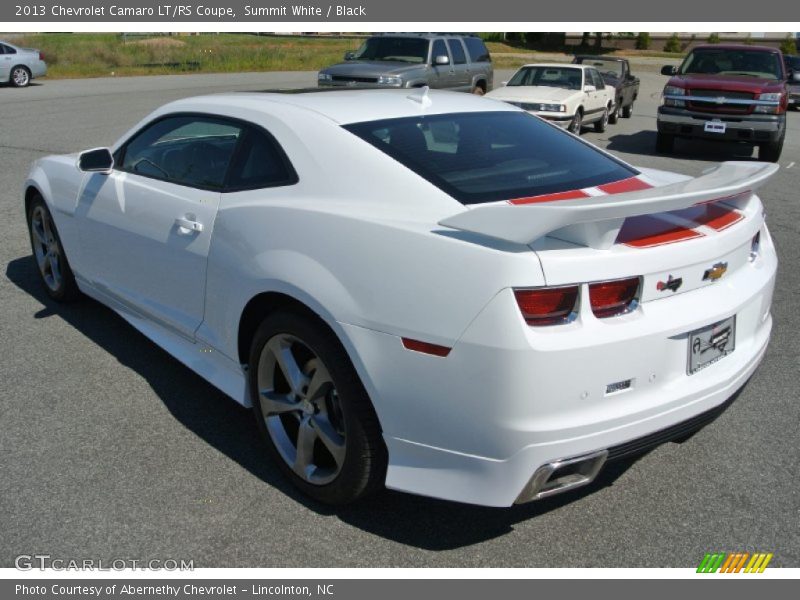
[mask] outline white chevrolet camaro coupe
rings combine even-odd
[[[606,129],[610,116],[614,111],[615,89],[605,84],[601,76],[595,67],[580,65],[548,64],[528,64],[520,68],[505,85],[494,89],[485,96],[510,103],[549,121],[578,135],[586,125],[593,124],[595,131],[602,132]]]
[[[726,162],[695,178],[632,166],[514,106],[469,95],[423,89],[301,93],[234,93],[181,100],[161,107],[130,130],[111,148],[36,160],[23,189],[33,253],[47,293],[56,300],[72,300],[82,293],[110,306],[138,330],[242,405],[251,406],[270,452],[287,476],[304,492],[323,502],[345,504],[383,487],[480,505],[507,506],[556,494],[591,482],[606,462],[696,430],[723,409],[756,369],[768,344],[777,258],[756,190],[775,172],[776,165],[754,162]]]

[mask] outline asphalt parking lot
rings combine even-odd
[[[781,262],[773,309],[775,324],[771,345],[762,366],[732,406],[719,419],[683,443],[666,444],[639,459],[607,468],[596,484],[577,493],[510,509],[485,509],[388,492],[359,505],[335,511],[306,501],[287,484],[262,448],[252,416],[135,331],[111,311],[90,300],[64,307],[49,301],[39,287],[24,220],[20,190],[30,163],[39,156],[109,145],[150,110],[170,100],[208,92],[314,85],[315,72],[176,76],[36,82],[30,89],[0,88],[0,260],[5,269],[0,281],[0,390],[0,567],[10,567],[18,554],[47,554],[60,558],[193,559],[196,567],[523,567],[695,567],[707,551],[773,551],[772,566],[800,566],[800,465],[798,379],[800,375],[800,313],[795,295],[800,289],[800,147],[800,112],[788,114],[789,128],[780,171],[761,193]],[[664,77],[644,71],[641,94],[632,116],[600,134],[587,130],[583,137],[632,163],[696,175],[716,161],[755,157],[750,146],[677,142],[675,156],[654,156],[656,106]],[[497,72],[496,81],[508,79],[508,72]]]

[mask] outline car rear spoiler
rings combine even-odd
[[[438,224],[445,227],[478,234],[518,244],[529,245],[538,239],[548,235],[597,249],[608,249],[613,245],[625,218],[684,209],[697,205],[721,201],[743,210],[751,199],[754,191],[765,183],[778,169],[778,165],[772,163],[732,161],[723,163],[699,177],[663,186],[623,193],[575,199],[527,204],[498,203],[469,209],[442,220]]]

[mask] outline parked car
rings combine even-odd
[[[596,131],[601,132],[605,130],[614,109],[614,88],[606,85],[596,68],[588,66],[544,63],[525,65],[518,70],[505,85],[490,92],[487,97],[510,103],[547,120],[579,136],[583,126],[593,123]]]
[[[481,38],[467,34],[396,34],[376,35],[367,39],[357,51],[345,53],[345,62],[333,65],[321,70],[318,75],[318,86],[323,87],[377,87],[400,88],[428,87],[470,92],[481,95],[490,90],[493,82],[493,69],[489,52]]]
[[[573,61],[574,64],[583,64],[592,66],[597,69],[605,83],[615,89],[614,107],[609,117],[609,122],[615,125],[620,115],[624,118],[631,118],[633,106],[638,96],[641,81],[631,73],[629,61],[623,58],[576,55]]]
[[[16,87],[25,87],[29,85],[32,79],[45,76],[47,72],[47,68],[43,54],[36,49],[18,47],[7,42],[0,41],[0,83],[8,83]]]
[[[671,65],[662,68],[662,74],[672,76],[663,90],[663,105],[658,108],[656,150],[663,153],[671,152],[676,137],[746,142],[758,145],[760,159],[775,162],[780,158],[786,131],[786,111],[788,104],[787,76],[781,52],[775,48],[744,45],[728,45],[716,44],[698,46],[689,53],[678,68]]]
[[[80,291],[111,307],[142,333],[242,405],[252,406],[260,432],[280,469],[300,489],[317,500],[336,504],[352,501],[383,487],[480,505],[507,506],[557,494],[591,482],[605,463],[696,430],[726,407],[756,369],[768,346],[777,258],[756,190],[777,170],[777,164],[727,162],[695,178],[630,165],[516,107],[463,94],[420,89],[281,94],[233,93],[179,100],[154,111],[110,147],[35,161],[24,185],[24,205],[36,267],[47,295],[59,302],[77,298]]]
[[[788,96],[788,107],[793,110],[800,108],[800,56],[792,55],[784,55],[785,66],[788,76],[787,82]]]

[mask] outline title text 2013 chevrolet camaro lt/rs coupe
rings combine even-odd
[[[631,166],[508,103],[424,89],[291,94],[241,93],[180,100],[154,111],[111,148],[36,160],[24,187],[24,199],[34,256],[47,292],[56,300],[70,300],[81,292],[113,308],[141,332],[241,404],[253,407],[260,429],[277,464],[300,489],[320,501],[343,504],[385,487],[480,505],[507,506],[549,496],[591,482],[606,462],[695,430],[726,406],[755,370],[767,347],[777,258],[756,191],[778,167],[758,162],[726,162],[695,178]]]

